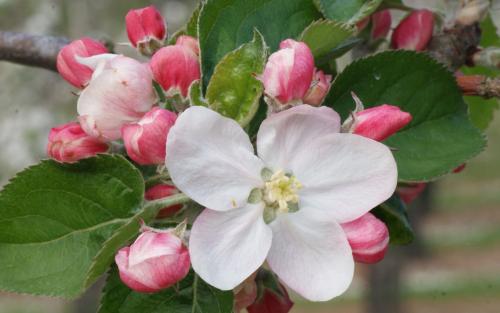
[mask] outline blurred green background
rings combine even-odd
[[[338,299],[327,303],[307,303],[297,298],[294,313],[319,312],[359,313],[369,312],[370,302],[392,302],[399,297],[394,290],[394,280],[398,281],[401,295],[400,311],[407,313],[472,313],[500,313],[500,117],[499,113],[487,133],[489,144],[483,154],[470,162],[462,173],[450,175],[432,186],[428,202],[412,207],[410,214],[416,216],[420,237],[416,244],[406,248],[392,247],[386,260],[376,266],[358,266],[355,280],[347,293]],[[55,73],[40,69],[0,62],[0,173],[0,185],[5,184],[17,171],[45,157],[46,138],[50,127],[74,119],[76,111],[76,97],[69,86]],[[129,9],[155,4],[167,19],[169,34],[173,32],[185,22],[195,4],[195,0],[128,1],[112,0],[0,0],[0,29],[5,30],[67,36],[74,39],[83,36],[112,39],[118,43],[127,43],[124,25],[124,16]],[[0,293],[0,313],[94,313],[99,291],[98,283],[91,292],[76,302],[47,298]],[[117,45],[117,52],[134,55],[136,51],[124,45]],[[389,276],[375,278],[374,269]],[[372,299],[379,294],[389,297]],[[374,294],[371,285],[379,289]],[[368,293],[372,289],[371,300]]]

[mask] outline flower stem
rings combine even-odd
[[[179,193],[168,197],[146,202],[145,207],[144,205],[144,210],[150,213],[154,216],[158,213],[158,211],[165,207],[167,207],[178,204],[183,204],[188,202],[192,200],[184,194],[183,193]]]

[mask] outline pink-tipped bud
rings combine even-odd
[[[330,88],[330,84],[332,79],[332,75],[326,75],[320,70],[316,70],[314,76],[314,78],[308,91],[303,99],[303,103],[315,106],[320,106],[324,99],[328,93]]]
[[[138,292],[150,293],[159,291],[169,287],[181,280],[188,274],[190,267],[190,259],[188,251],[182,240],[172,233],[164,231],[160,232],[156,232],[147,230],[142,233],[130,247],[125,247],[119,250],[115,257],[115,261],[118,267],[120,277],[125,285]]]
[[[387,10],[383,10],[376,13],[371,16],[372,22],[371,38],[374,40],[380,39],[386,37],[391,27],[392,20],[390,12],[390,10],[386,9]]]
[[[171,127],[173,126],[177,117],[175,113],[158,107],[155,107],[147,113],[137,122],[124,125],[121,130],[124,143],[128,156],[133,160],[141,165],[162,164],[165,162],[167,136]]]
[[[297,101],[301,101],[304,97],[309,89],[314,75],[314,59],[310,49],[305,43],[295,41],[291,39],[287,39],[280,43],[280,50],[274,53],[270,56],[260,79],[264,85],[266,95],[277,101],[281,104],[288,104]]]
[[[166,29],[165,22],[159,11],[152,5],[147,7],[139,9],[130,10],[125,17],[127,34],[131,44],[139,50],[139,52],[145,55],[152,55],[157,50],[163,46],[164,41],[166,38]]]
[[[392,47],[395,49],[402,49],[420,51],[425,50],[433,34],[434,20],[434,16],[431,11],[423,9],[411,12],[407,17],[403,19],[394,31],[392,35]]]
[[[145,199],[149,201],[155,200],[168,197],[177,194],[179,191],[175,186],[167,184],[158,184],[146,190],[145,195]],[[183,208],[182,204],[175,205],[163,208],[158,212],[157,218],[166,218],[174,216],[178,212]]]
[[[200,79],[200,67],[197,55],[193,52],[192,48],[185,45],[173,45],[162,48],[154,54],[150,62],[150,66],[152,70],[154,78],[162,87],[167,93],[167,95],[181,94],[185,98],[187,97],[190,85],[196,80]]]
[[[82,92],[78,100],[77,107],[80,123],[87,134],[108,141],[119,139],[121,135],[121,129],[123,125],[138,121],[145,113],[149,111],[156,101],[156,95],[152,83],[152,74],[148,66],[128,57],[107,54],[80,60],[96,69],[89,84]]]
[[[65,163],[72,163],[85,158],[91,157],[99,153],[105,153],[108,149],[108,145],[85,133],[79,124],[75,122],[72,122],[52,128],[48,136],[47,155],[54,160]]]
[[[87,85],[91,78],[93,71],[91,68],[78,62],[75,56],[82,57],[87,57],[105,53],[109,53],[107,49],[103,44],[88,37],[85,37],[80,39],[76,40],[65,46],[59,51],[57,58],[57,63],[56,63],[58,71],[63,78],[72,85],[78,88],[83,88]]]
[[[354,113],[354,122],[351,128],[351,132],[377,141],[382,141],[398,131],[405,126],[412,120],[412,116],[408,113],[403,111],[398,107],[385,104]]]
[[[197,55],[199,55],[200,50],[199,45],[199,43],[197,39],[193,37],[186,35],[182,35],[178,37],[176,41],[176,45],[180,45],[190,49],[194,53]]]
[[[279,284],[279,290],[273,290],[269,288],[265,288],[262,295],[251,305],[247,307],[248,313],[287,313],[290,311],[294,304],[290,298],[286,289],[282,284]]]
[[[409,204],[415,200],[425,189],[427,185],[426,183],[413,183],[411,184],[399,185],[397,188],[397,192],[401,199],[405,204]]]
[[[389,232],[387,226],[380,220],[370,213],[368,213],[353,221],[341,225],[346,235],[352,250],[354,259],[357,262],[372,264],[380,261],[384,258],[389,242]]]

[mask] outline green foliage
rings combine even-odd
[[[233,305],[233,295],[232,291],[220,291],[208,285],[197,276],[191,273],[174,287],[165,290],[158,293],[150,294],[138,293],[133,291],[123,284],[120,280],[117,269],[115,267],[110,271],[98,313],[158,313],[162,312],[167,313],[232,313]]]
[[[199,20],[199,36],[201,53],[202,79],[202,86],[206,88],[216,66],[227,53],[252,40],[253,30],[258,29],[273,52],[284,38],[297,38],[310,23],[320,18],[320,14],[310,0],[207,0],[200,13]]]
[[[313,0],[313,1],[321,12],[329,19],[354,24],[360,21],[374,12],[383,0]]]
[[[305,29],[301,35],[300,40],[305,42],[308,45],[316,59],[324,56],[330,54],[337,49],[351,37],[355,35],[355,29],[352,27],[342,23],[329,20],[319,20],[314,22]]]
[[[97,277],[106,271],[113,258],[115,251],[137,233],[139,227],[138,218],[147,218],[144,212],[138,210],[143,199],[144,183],[140,172],[121,156],[102,155],[73,164],[62,164],[52,161],[44,161],[21,172],[5,187],[0,196],[0,289],[13,292],[70,297],[77,296],[95,281]]]
[[[203,97],[201,89],[200,81],[198,80],[197,80],[193,82],[189,88],[189,100],[191,105],[204,106],[208,106],[207,100]]]
[[[390,243],[400,245],[408,244],[413,241],[414,235],[411,225],[410,225],[406,211],[406,206],[396,193],[391,198],[371,211],[374,215],[383,221],[387,225],[390,236]]]
[[[386,104],[396,105],[413,116],[413,120],[405,128],[385,141],[388,146],[395,149],[394,155],[397,161],[400,181],[428,181],[450,172],[459,165],[465,162],[482,151],[485,145],[485,140],[482,134],[470,121],[467,115],[467,107],[451,73],[424,54],[406,51],[394,51],[383,53],[357,61],[350,65],[337,78],[325,102],[329,104],[345,118],[354,107],[350,92],[355,92],[364,103],[366,108]]]
[[[219,63],[216,67],[207,89],[206,97],[210,108],[218,112],[239,122],[242,126],[246,126],[251,120],[255,114],[258,108],[263,89],[263,84],[254,77],[262,72],[266,61],[266,46],[261,34],[257,30],[252,41],[227,54]]]

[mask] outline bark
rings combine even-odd
[[[45,36],[14,32],[0,31],[0,60],[12,62],[24,65],[39,67],[55,71],[57,54],[61,48],[70,42],[70,40],[63,37]]]

